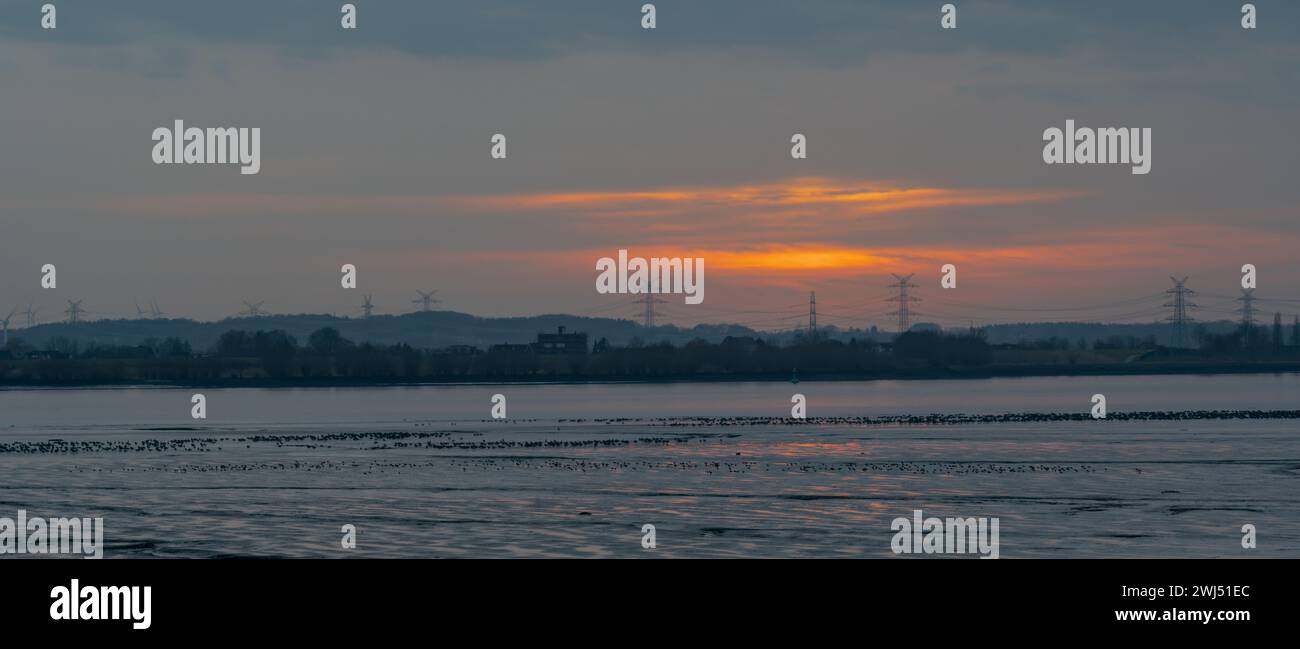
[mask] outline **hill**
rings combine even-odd
[[[602,338],[620,347],[638,340],[645,343],[665,341],[679,346],[698,338],[717,343],[728,337],[760,337],[782,345],[801,335],[802,331],[762,332],[736,324],[703,324],[688,328],[666,325],[647,328],[631,320],[587,317],[558,314],[500,318],[481,317],[452,311],[432,311],[395,315],[378,315],[367,319],[341,317],[325,314],[308,314],[229,318],[218,321],[198,321],[187,319],[119,319],[41,324],[27,329],[11,330],[10,336],[40,349],[53,339],[63,337],[82,344],[137,345],[149,339],[180,338],[188,341],[197,351],[210,348],[224,332],[232,330],[283,330],[303,342],[315,330],[331,326],[352,341],[389,345],[403,343],[419,348],[442,348],[457,344],[484,348],[500,343],[533,343],[538,333],[555,331],[561,325],[573,332],[586,332],[593,343]],[[1102,340],[1112,336],[1155,339],[1160,344],[1170,344],[1174,328],[1168,323],[1111,324],[1080,322],[1014,323],[988,325],[981,329],[991,344],[1009,344],[1053,338],[1065,339],[1071,342]],[[819,328],[822,337],[847,341],[851,339],[888,341],[893,333],[875,329]],[[1197,324],[1208,333],[1223,334],[1237,329],[1238,323],[1220,321]]]
[[[205,322],[183,319],[124,319],[45,324],[11,332],[11,336],[39,348],[60,336],[84,344],[138,345],[148,339],[175,337],[187,340],[196,349],[211,348],[223,332],[234,330],[283,330],[303,342],[317,329],[333,327],[350,340],[389,345],[403,343],[419,348],[440,348],[455,345],[470,345],[482,348],[501,343],[532,343],[540,332],[553,332],[562,325],[573,331],[587,333],[593,342],[603,337],[614,344],[625,345],[637,337],[645,342],[666,341],[681,345],[699,337],[716,343],[728,336],[754,336],[756,331],[737,325],[700,325],[686,329],[671,325],[646,328],[629,320],[572,316],[559,314],[503,318],[486,318],[450,311],[432,311],[397,315],[381,315],[368,318],[343,318],[325,314],[280,315],[234,318]]]

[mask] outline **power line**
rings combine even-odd
[[[1254,288],[1242,288],[1242,295],[1238,300],[1242,302],[1242,306],[1238,311],[1241,315],[1241,323],[1244,337],[1249,338],[1251,332],[1254,325]]]
[[[261,317],[267,315],[267,312],[261,308],[265,301],[261,301],[254,303],[243,299],[242,303],[246,306],[245,310],[239,313],[239,315],[249,317]]]
[[[809,296],[809,338],[816,338],[816,291],[810,291]]]
[[[69,308],[64,311],[69,315],[68,322],[71,323],[79,323],[81,314],[85,311],[80,306],[83,300],[68,300]]]
[[[1187,315],[1187,309],[1197,307],[1194,303],[1188,302],[1186,298],[1196,293],[1185,286],[1188,277],[1184,276],[1181,280],[1171,276],[1170,278],[1174,283],[1174,287],[1164,292],[1174,296],[1172,301],[1164,303],[1164,307],[1172,307],[1175,313],[1166,320],[1174,323],[1173,347],[1187,347],[1186,326],[1192,320]]]
[[[433,297],[437,292],[437,290],[429,291],[425,291],[415,290],[421,297],[412,301],[412,303],[417,303],[422,305],[422,312],[430,312],[432,304],[441,302],[442,301]]]
[[[896,274],[891,275],[898,281],[888,286],[897,289],[897,295],[886,300],[899,303],[898,309],[886,315],[896,315],[898,319],[898,333],[902,334],[910,328],[910,319],[913,314],[910,307],[911,303],[920,302],[919,298],[909,295],[909,289],[919,287],[915,284],[911,284],[910,279],[915,275],[900,276]]]
[[[1161,296],[1164,292],[1158,292],[1124,300],[1080,306],[1064,307],[1017,307],[1013,306],[1001,307],[993,305],[975,304],[939,298],[938,303],[961,307],[970,307],[994,311],[1033,312],[1082,311],[1102,310],[1113,308],[1126,307],[1138,303],[1146,302],[1153,298]]]
[[[635,304],[640,304],[644,305],[644,310],[642,314],[644,327],[649,328],[654,326],[654,318],[658,315],[663,315],[654,309],[655,304],[665,303],[667,301],[647,292],[644,296],[634,301]]]

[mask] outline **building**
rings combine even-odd
[[[556,333],[539,333],[535,342],[526,344],[508,343],[492,345],[489,349],[489,353],[502,353],[517,354],[530,353],[556,355],[579,355],[588,353],[588,335],[584,333],[566,333],[565,326],[559,326]]]
[[[584,333],[565,333],[565,326],[559,326],[556,334],[539,333],[534,348],[538,353],[547,354],[586,354],[588,350],[587,342],[589,337]]]

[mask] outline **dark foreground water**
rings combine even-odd
[[[890,522],[922,508],[926,516],[998,517],[1001,557],[1300,557],[1300,420],[1289,418],[1114,419],[1134,411],[1275,410],[1300,408],[1300,379],[1293,374],[1200,377],[1092,377],[899,382],[452,386],[338,389],[207,390],[208,420],[190,419],[190,389],[0,390],[0,516],[103,516],[106,557],[322,556],[327,557],[892,557]],[[957,423],[939,415],[908,424],[856,418],[937,413],[1087,413],[1092,393],[1106,393],[1111,420]],[[807,396],[810,422],[785,421],[795,392]],[[487,421],[494,393],[506,395],[509,421]],[[356,525],[358,548],[341,549],[341,526]],[[643,524],[655,525],[657,548],[645,551],[641,544]],[[1258,548],[1241,548],[1244,524],[1257,528]]]

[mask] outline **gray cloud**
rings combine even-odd
[[[853,0],[659,0],[659,29],[651,32],[639,28],[639,0],[561,0],[550,2],[483,0],[359,0],[360,29],[345,34],[338,28],[340,2],[332,0],[228,0],[217,2],[59,0],[60,26],[55,35],[37,29],[37,4],[23,0],[3,0],[0,35],[10,38],[100,45],[138,43],[160,38],[274,47],[304,57],[369,48],[385,48],[417,56],[525,59],[590,50],[636,50],[647,52],[688,49],[745,50],[791,60],[818,61],[829,64],[853,64],[878,54],[903,53],[945,54],[966,50],[1062,55],[1081,45],[1120,56],[1142,55],[1133,65],[1146,65],[1194,46],[1203,51],[1241,47],[1247,37],[1254,46],[1272,43],[1292,44],[1300,21],[1300,6],[1289,2],[1259,2],[1262,28],[1244,36],[1238,26],[1237,4],[1212,0],[1190,0],[1179,2],[988,0],[958,1],[959,29],[945,33],[937,29],[939,3]]]
[[[133,313],[132,299],[157,296],[172,313],[213,318],[233,311],[241,298],[267,299],[276,310],[351,310],[356,299],[339,293],[335,271],[344,260],[362,266],[363,286],[389,308],[406,304],[414,288],[442,287],[449,307],[483,313],[525,313],[590,305],[590,258],[574,255],[571,266],[540,272],[509,255],[642,245],[654,218],[620,230],[588,228],[565,213],[462,213],[451,209],[395,210],[363,201],[366,196],[520,193],[757,183],[807,174],[949,187],[1078,190],[1087,198],[1041,206],[998,206],[911,213],[840,234],[839,243],[853,246],[1083,244],[1128,226],[1149,229],[1139,236],[1186,246],[1182,269],[1229,292],[1238,256],[1284,262],[1296,235],[1297,95],[1296,3],[1260,2],[1261,29],[1243,33],[1233,2],[982,2],[958,0],[961,27],[950,34],[938,30],[938,2],[659,2],[660,29],[639,30],[637,2],[412,2],[360,0],[361,30],[347,34],[337,27],[337,2],[215,2],[55,0],[61,11],[56,34],[37,28],[37,3],[0,1],[0,82],[6,101],[0,128],[0,307],[34,301],[53,314],[67,295],[105,313]],[[1115,167],[1047,167],[1040,162],[1041,131],[1068,118],[1088,124],[1152,126],[1157,134],[1154,172],[1141,179]],[[263,173],[245,178],[227,168],[155,167],[148,159],[150,130],[179,117],[194,125],[258,126],[264,129]],[[1025,300],[1101,300],[1164,288],[1167,255],[1138,274],[1127,268],[1082,272],[1077,257],[1069,270],[1009,266],[971,270],[1034,283]],[[360,205],[354,209],[212,209],[198,215],[129,208],[177,196],[194,201],[240,193],[292,196]],[[803,297],[810,286],[787,283],[730,290],[721,274],[708,299],[729,305]],[[734,239],[825,241],[834,237],[794,222]],[[35,289],[35,269],[58,262],[63,286],[56,295]],[[815,287],[828,300],[860,290],[862,279],[831,278]],[[794,130],[809,134],[811,159],[794,163],[785,152]],[[488,136],[496,131],[511,135],[510,160],[488,160]],[[1300,269],[1273,266],[1268,281],[1294,287]],[[995,297],[1009,285],[969,283],[969,291]],[[1204,234],[1190,225],[1236,227]],[[481,263],[451,253],[484,253]]]

